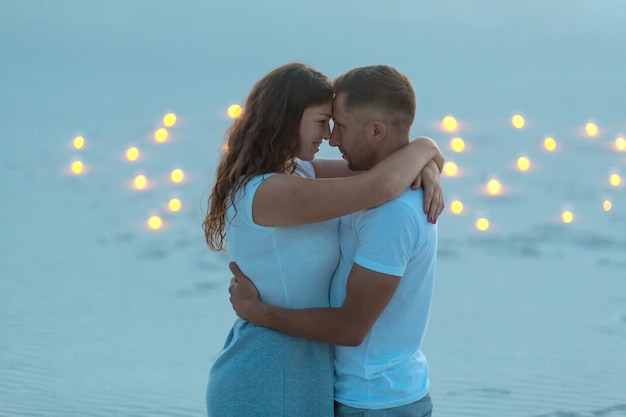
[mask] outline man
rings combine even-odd
[[[231,268],[235,276],[231,288],[231,300],[238,315],[255,323],[295,336],[335,344],[335,416],[355,415],[360,409],[364,416],[430,416],[432,406],[429,395],[428,364],[420,349],[428,322],[436,263],[437,229],[420,210],[423,205],[423,191],[408,190],[398,198],[375,208],[348,215],[341,219],[340,234],[341,258],[330,288],[330,308],[288,309],[262,304],[253,285],[233,263]],[[334,81],[333,129],[330,144],[338,147],[352,170],[367,170],[396,150],[408,144],[410,129],[415,113],[415,94],[408,78],[389,66],[379,65],[353,69]]]

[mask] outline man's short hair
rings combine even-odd
[[[353,69],[336,78],[333,84],[333,89],[335,94],[345,93],[347,97],[346,103],[348,107],[373,106],[387,111],[393,121],[410,126],[415,116],[416,106],[415,94],[410,80],[394,68],[387,65],[373,65]]]

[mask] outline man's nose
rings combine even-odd
[[[329,139],[329,145],[332,146],[339,146],[339,134],[337,133],[337,129],[333,128]]]

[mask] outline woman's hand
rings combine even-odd
[[[430,222],[434,224],[445,207],[443,195],[443,192],[440,181],[440,172],[437,165],[434,161],[430,161],[426,166],[413,183],[411,187],[415,189],[422,187],[424,191],[424,211],[428,217]]]
[[[234,276],[233,277],[229,286],[230,300],[233,308],[239,317],[253,322],[255,307],[261,304],[258,290],[249,278],[245,276],[235,262],[230,262],[229,267]]]

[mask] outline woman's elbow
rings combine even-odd
[[[405,179],[398,175],[392,173],[388,173],[388,174],[379,179],[379,183],[376,185],[376,189],[379,195],[380,199],[380,204],[387,202],[396,198],[406,189],[405,184]]]
[[[438,151],[435,156],[433,160],[437,166],[439,170],[439,173],[442,173],[445,160],[445,159],[443,155],[440,151]]]

